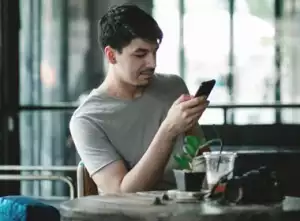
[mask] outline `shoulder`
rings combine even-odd
[[[155,83],[154,83],[156,91],[162,91],[169,94],[169,93],[174,94],[177,96],[181,94],[189,94],[188,89],[182,77],[174,74],[161,74],[157,73],[155,76]]]
[[[104,113],[109,101],[105,97],[100,94],[98,94],[93,90],[81,103],[78,107],[73,113],[70,120],[70,128],[85,125],[98,125],[102,115]]]
[[[82,99],[79,105],[75,111],[74,112],[72,116],[73,118],[80,117],[83,115],[88,115],[93,113],[93,110],[95,110],[95,106],[96,107],[102,104],[101,100],[101,97],[95,96],[95,92],[93,91],[91,91],[90,94],[89,94]]]
[[[184,80],[180,76],[173,74],[164,74],[158,73],[155,75],[158,82],[166,83],[171,84],[184,84]]]

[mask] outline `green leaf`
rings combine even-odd
[[[181,170],[182,169],[190,169],[190,163],[191,159],[190,158],[183,154],[180,155],[178,154],[174,155],[173,157],[178,164]]]
[[[184,153],[185,153],[191,156],[192,157],[194,157],[196,153],[197,149],[197,148],[189,144],[185,144],[183,147],[183,149]]]
[[[194,147],[195,149],[198,148],[198,147],[200,144],[201,143],[199,138],[195,136],[186,136],[185,139],[185,143],[190,145]]]

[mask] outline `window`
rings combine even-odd
[[[294,31],[293,39],[300,40],[294,36],[297,28],[291,29],[291,25],[296,23],[296,17],[291,17],[286,11],[281,21],[287,21],[279,24],[275,22],[274,13],[275,0],[235,0],[233,23],[230,22],[229,0],[182,0],[185,7],[183,18],[183,41],[182,45],[179,38],[180,28],[180,1],[164,1],[154,0],[154,16],[163,29],[165,36],[158,54],[158,72],[180,74],[180,48],[183,47],[185,59],[183,76],[192,94],[196,91],[201,82],[213,78],[217,80],[217,84],[210,97],[211,105],[234,104],[258,105],[279,103],[292,103],[299,102],[298,90],[296,85],[297,55],[299,50],[294,41],[284,39],[291,38],[291,32]],[[275,124],[275,108],[245,108],[243,109],[235,109],[228,113],[233,113],[233,124]],[[201,120],[202,124],[221,124],[225,121],[222,111],[217,109],[208,109]],[[283,41],[280,41],[282,65],[278,70],[275,65],[275,55],[276,31],[279,27],[284,29]],[[289,122],[300,121],[298,110],[286,110],[293,111],[293,115],[282,110],[282,122]],[[278,73],[281,79],[281,100],[276,97],[276,81]],[[285,4],[285,6],[297,11],[297,8]],[[232,86],[230,82],[230,73],[232,73]],[[231,27],[233,31],[232,40],[230,31]],[[231,67],[230,59],[233,58]],[[289,0],[290,4],[295,1]]]
[[[88,43],[89,33],[89,24],[86,14],[86,1],[76,0],[68,1],[54,0],[32,1],[20,0],[21,23],[20,41],[20,105],[50,106],[63,102],[70,102],[77,101],[81,94],[87,91],[87,80],[88,74],[84,74],[85,66],[85,57],[89,47]],[[40,165],[44,166],[61,165],[75,165],[76,155],[75,149],[68,146],[69,136],[68,124],[72,111],[67,112],[57,111],[22,111],[20,114],[20,147],[21,165]],[[41,181],[43,182],[33,181],[35,182],[22,182],[21,188],[21,193],[25,195],[41,196],[64,195],[65,184],[58,182]],[[40,172],[48,176],[51,172]]]

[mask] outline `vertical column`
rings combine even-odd
[[[282,20],[283,0],[275,0],[274,8],[275,24],[275,102],[280,104],[281,100],[281,93],[280,95],[281,87],[281,75],[282,55],[281,45],[282,35],[282,26],[281,28]],[[277,109],[275,111],[275,122],[277,123],[281,123],[281,110]]]
[[[20,21],[19,14],[19,1],[1,0],[0,3],[0,49],[1,56],[0,57],[1,61],[0,70],[1,72],[0,77],[0,106],[1,110],[0,121],[1,132],[0,141],[0,148],[1,152],[0,157],[0,165],[18,165],[20,161],[19,136],[19,120],[18,116],[19,94],[19,61],[18,57],[19,51],[19,37],[18,35],[20,26],[19,21]],[[0,184],[0,195],[4,194],[6,195],[19,194],[20,190],[19,182],[1,181]]]
[[[39,1],[30,0],[25,2],[23,1],[20,2],[21,5],[20,10],[22,24],[20,34],[20,66],[21,64],[20,73],[20,78],[22,83],[20,86],[20,105],[39,105],[41,101],[40,67],[41,57],[41,2]],[[41,134],[41,114],[36,112],[20,112],[20,135],[21,141],[20,149],[21,165],[39,165],[41,142],[40,138]],[[40,182],[38,181],[33,182],[33,186],[31,182],[23,181],[21,184],[21,193],[29,195],[38,195],[40,188]],[[31,174],[31,172],[22,172],[22,174]]]
[[[69,35],[69,0],[57,1],[57,6],[59,13],[59,18],[60,22],[58,24],[58,49],[60,57],[58,68],[57,85],[57,97],[55,102],[68,102],[69,98],[68,94],[69,82],[69,43],[70,36]],[[52,133],[55,138],[52,147],[52,152],[53,164],[56,165],[62,166],[66,164],[66,140],[68,128],[68,119],[65,112],[61,111],[52,115],[57,123],[53,125]],[[53,186],[52,194],[60,196],[65,194],[66,186],[62,182],[56,181]],[[56,172],[55,175],[64,175],[64,172]]]
[[[68,32],[68,1],[55,0],[41,1],[41,16],[42,28],[41,33],[42,37],[41,46],[41,56],[40,71],[41,81],[35,81],[36,84],[41,84],[41,105],[52,105],[59,102],[64,102],[68,100],[67,89],[68,91]],[[41,113],[41,120],[38,121],[42,124],[41,131],[41,135],[39,138],[40,146],[38,151],[40,164],[45,166],[58,165],[65,165],[65,157],[67,125],[67,120],[63,112],[56,112],[46,111]],[[60,182],[42,181],[41,190],[42,196],[62,195],[65,185]],[[51,172],[45,171],[41,173],[48,176]]]
[[[108,8],[108,1],[106,0],[98,1],[100,0],[88,0],[87,3],[87,17],[89,25],[89,33],[88,50],[85,57],[85,71],[87,75],[86,84],[86,88],[91,89],[97,87],[101,83],[104,78],[105,74],[104,65],[104,60],[103,53],[100,47],[98,40],[98,24],[99,20]]]
[[[134,4],[138,6],[145,11],[150,14],[152,14],[153,5],[153,1],[151,0],[105,0],[108,1],[108,5],[109,7],[111,6],[118,5],[126,3]]]
[[[184,24],[185,6],[185,0],[180,0],[178,1],[179,5],[179,43],[179,66],[180,74],[183,79],[185,79],[185,66],[186,62],[185,55],[184,36]]]
[[[292,4],[291,5],[290,11],[288,15],[290,20],[289,24],[290,28],[289,32],[287,32],[289,41],[288,43],[289,43],[291,50],[289,56],[290,56],[291,64],[291,68],[290,72],[291,76],[289,84],[291,100],[294,103],[299,103],[300,101],[300,89],[299,85],[300,79],[300,64],[299,60],[300,56],[300,49],[298,45],[299,45],[300,39],[300,27],[298,22],[300,22],[300,4],[299,0],[290,0]],[[300,121],[300,110],[298,109],[294,109],[290,111],[292,112],[290,122],[293,123],[299,123]]]
[[[133,4],[136,4],[137,5],[145,11],[150,14],[152,14],[153,6],[153,0],[126,0],[129,2]]]
[[[229,45],[230,47],[229,52],[228,63],[229,71],[228,75],[227,84],[230,100],[230,104],[233,104],[234,102],[234,76],[235,62],[234,43],[234,20],[235,4],[235,0],[230,0],[229,3],[229,10],[230,18],[229,22],[230,22],[229,28],[230,26],[229,34],[230,32],[229,41]],[[224,122],[228,122],[230,124],[234,123],[234,113],[236,109],[234,109],[226,112]],[[229,113],[230,114],[228,119],[227,120],[228,114]]]

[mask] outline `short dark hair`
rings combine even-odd
[[[99,26],[98,39],[100,44],[103,49],[107,46],[110,46],[121,53],[123,48],[130,44],[133,39],[138,38],[152,42],[161,43],[163,37],[163,33],[159,26],[153,17],[135,5],[129,4],[122,4],[124,5],[117,6],[110,8],[108,12],[100,19]]]

